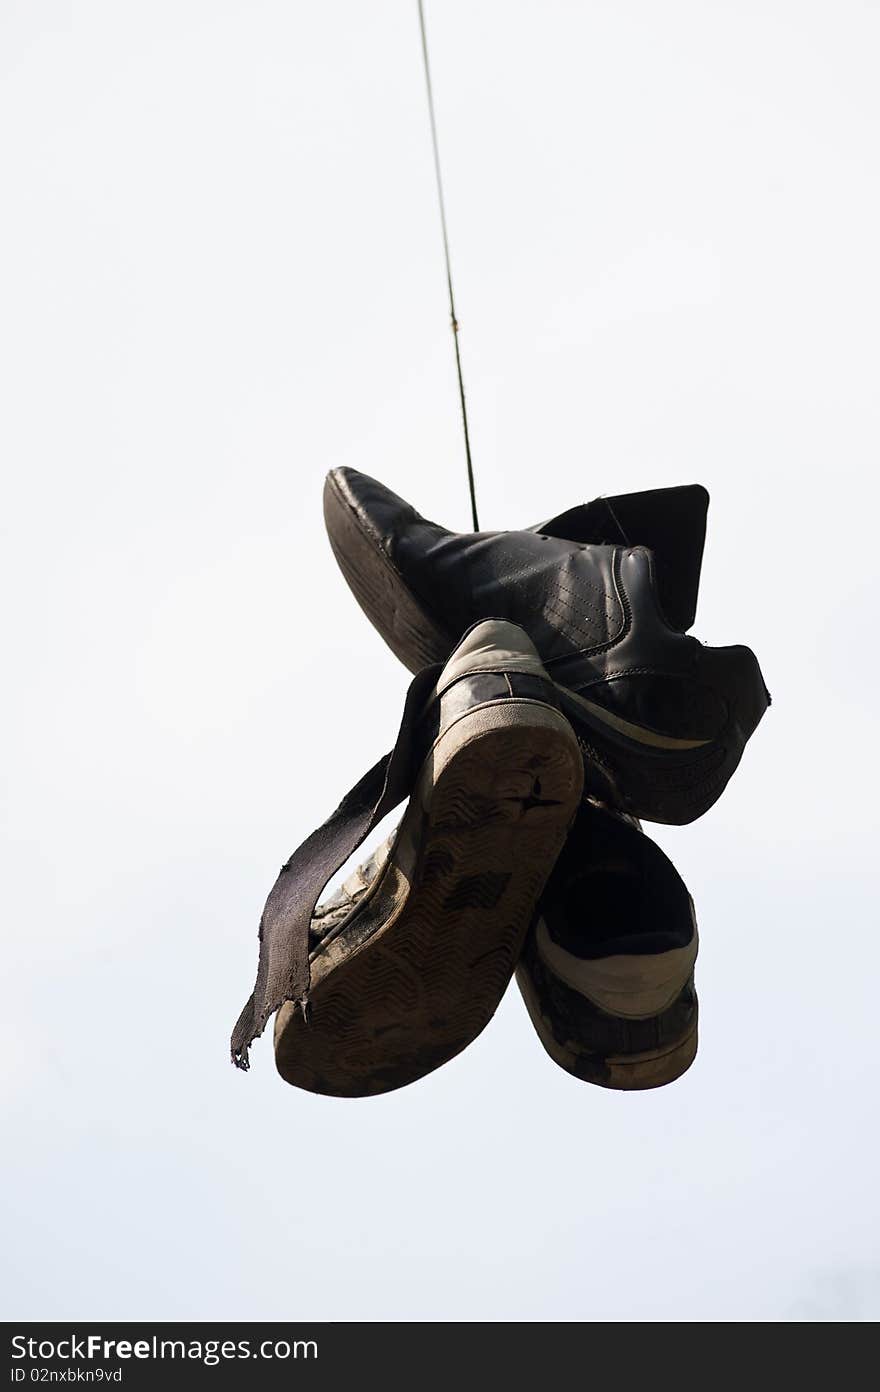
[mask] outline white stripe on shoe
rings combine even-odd
[[[661,749],[676,750],[690,750],[706,746],[712,743],[712,739],[690,739],[674,737],[662,734],[629,721],[570,689],[565,688],[566,698],[575,702],[587,711],[596,719],[630,739],[645,745]]]
[[[536,925],[536,945],[539,956],[546,967],[565,984],[605,1012],[623,1018],[640,1019],[658,1015],[672,1005],[691,976],[698,951],[698,935],[692,900],[690,903],[694,930],[691,942],[685,947],[654,954],[619,954],[598,958],[580,958],[553,941],[543,918]]]

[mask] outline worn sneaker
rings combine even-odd
[[[324,492],[325,519],[334,554],[359,603],[389,645],[412,671],[429,662],[443,661],[462,630],[480,618],[499,614],[526,629],[560,692],[561,706],[575,729],[585,754],[589,792],[638,817],[674,824],[690,823],[718,799],[770,700],[756,658],[746,647],[708,648],[684,632],[693,620],[702,555],[708,494],[698,485],[594,501],[550,521],[541,530],[456,534],[421,517],[411,506],[378,482],[349,468],[330,472]]]
[[[580,1079],[612,1089],[629,1090],[656,1088],[679,1078],[693,1062],[697,1048],[698,1003],[693,981],[698,939],[693,903],[683,882],[665,854],[633,822],[585,803],[545,891],[536,921],[531,927],[516,975],[526,1006],[545,1049],[562,1068]]]
[[[276,1008],[275,1053],[280,1074],[295,1086],[335,1096],[366,1096],[399,1088],[446,1062],[473,1040],[490,1020],[512,976],[530,921],[581,800],[583,775],[581,752],[532,643],[516,624],[489,621],[471,628],[442,669],[420,674],[412,685],[396,748],[352,790],[332,818],[301,847],[279,876],[263,916],[258,982],[233,1035],[233,1058],[247,1067],[247,1049]],[[396,834],[321,910],[314,907],[326,883],[378,821],[409,794],[408,805]]]

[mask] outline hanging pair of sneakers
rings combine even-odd
[[[708,649],[687,634],[696,608],[708,496],[698,485],[599,499],[523,532],[456,534],[426,520],[385,486],[353,470],[337,469],[325,482],[325,521],[336,559],[362,608],[399,658],[414,672],[396,743],[284,866],[263,910],[257,982],[232,1035],[233,1060],[246,1069],[249,1047],[275,1012],[275,1055],[280,1074],[294,1085],[335,1096],[372,1096],[410,1083],[460,1053],[488,1023],[514,973],[536,1030],[551,1058],[579,1078],[616,1089],[650,1088],[670,1082],[688,1069],[697,1048],[696,924],[691,896],[666,856],[640,829],[639,818],[672,824],[692,822],[718,799],[770,700],[755,657],[746,647]],[[384,816],[406,801],[397,831],[325,903],[318,903],[328,882]]]

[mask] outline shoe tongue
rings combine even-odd
[[[644,546],[653,552],[659,593],[664,612],[674,628],[685,631],[694,623],[705,538],[709,494],[701,485],[693,484],[600,498],[571,509],[534,528],[534,532],[582,543]]]

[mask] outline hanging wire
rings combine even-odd
[[[434,160],[443,242],[451,319],[463,425],[468,482],[474,532],[479,529],[474,479],[459,342],[459,327],[455,308],[448,234],[440,162],[428,49],[423,7],[423,0],[418,0],[419,18]]]

